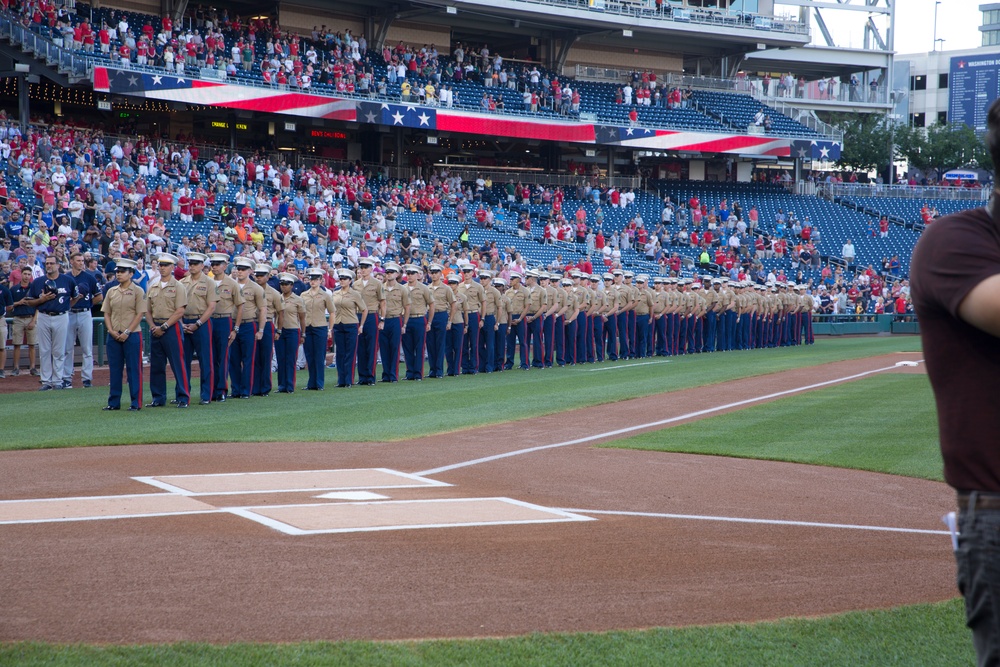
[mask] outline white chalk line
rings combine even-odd
[[[950,535],[950,531],[879,526],[801,521],[701,515],[691,515],[668,513],[599,510],[559,508],[566,512],[585,515],[615,515],[686,520],[692,520],[791,526],[864,530],[869,531],[907,533],[937,535]]]
[[[558,448],[601,440],[698,417],[730,409],[811,390],[857,379],[896,368],[899,364],[867,371],[843,377],[729,403],[661,420],[626,427],[557,443],[512,451],[430,469],[414,473],[419,476],[428,476],[457,469],[550,449]]]
[[[656,365],[660,364],[671,363],[671,360],[661,360],[659,361],[655,361],[635,363],[624,365],[610,366],[588,369],[577,369],[578,372],[599,372],[637,367],[639,366]]]

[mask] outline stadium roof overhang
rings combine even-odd
[[[892,52],[851,48],[811,46],[788,50],[770,49],[747,53],[745,69],[776,72],[781,71],[792,71],[810,78],[832,76],[848,76],[853,73],[887,68],[892,60]]]
[[[402,20],[445,26],[455,31],[476,33],[486,39],[490,34],[545,38],[561,37],[568,33],[578,33],[585,42],[597,37],[602,44],[645,50],[666,51],[688,55],[720,55],[730,53],[743,53],[763,48],[790,48],[803,46],[810,41],[809,35],[758,30],[748,27],[734,27],[669,21],[593,11],[584,6],[577,8],[516,0],[424,0],[405,2],[378,0],[367,2],[349,0],[337,3],[337,12],[375,19],[397,16]],[[295,7],[314,8],[323,14],[329,13],[331,5],[325,0],[294,0]],[[631,30],[632,37],[624,37],[622,30]],[[448,13],[448,7],[454,8],[455,13]]]

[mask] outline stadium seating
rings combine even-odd
[[[668,109],[665,105],[637,106],[638,124],[644,127],[719,133],[745,131],[757,110],[763,108],[771,118],[772,128],[766,133],[776,136],[817,136],[814,131],[764,105],[747,95],[734,93],[696,91],[694,108]],[[480,81],[467,79],[459,81],[443,80],[454,90],[454,108],[481,112],[483,95],[503,96],[503,109],[495,112],[508,115],[557,116],[553,108],[540,107],[533,112],[524,104],[519,90],[486,86]],[[619,84],[569,80],[571,85],[579,90],[581,97],[581,113],[589,114],[600,124],[628,125],[631,106],[614,101]],[[147,23],[157,29],[161,17],[132,11],[123,11],[77,3],[75,12],[68,15],[74,25],[88,19],[96,30],[104,22],[115,23],[124,18],[137,36]],[[269,85],[264,81],[261,66],[267,43],[263,34],[257,34],[254,46],[255,59],[249,71],[237,66],[235,75],[228,78],[233,82],[251,85]],[[385,99],[399,100],[401,96],[400,82],[392,82],[381,54],[370,50],[365,55],[364,64],[372,73],[374,83],[386,79]],[[314,79],[309,88],[316,93],[343,96],[351,95],[336,90],[333,85]],[[91,52],[78,52],[99,64],[116,65],[118,59],[103,55],[98,48]],[[232,31],[224,32],[226,55],[241,36]],[[184,68],[186,76],[195,77],[203,74],[198,66],[188,65]],[[426,85],[427,80],[424,76],[412,76],[408,79],[413,87]],[[439,56],[439,67],[455,63],[447,53]],[[47,36],[52,36],[47,25],[33,25],[34,29]],[[303,39],[304,44],[316,46],[318,53],[326,53],[324,44],[313,44],[310,39]],[[111,51],[114,55],[121,44],[121,39],[112,42]],[[542,71],[544,77],[549,80],[556,76],[554,72]],[[359,91],[352,96],[359,97],[369,96]],[[434,80],[436,88],[442,83]]]

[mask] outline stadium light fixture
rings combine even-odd
[[[629,29],[623,29],[622,32],[622,36],[624,37],[631,38],[633,35],[633,31]]]
[[[446,6],[446,13],[449,14],[454,15],[458,13],[456,7],[452,6]]]

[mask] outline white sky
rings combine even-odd
[[[937,37],[945,40],[937,49],[947,51],[974,48],[981,46],[981,34],[978,29],[981,24],[981,13],[977,6],[991,0],[941,0],[937,8]],[[901,55],[933,51],[935,0],[896,0],[896,24],[895,51]],[[863,48],[864,24],[868,16],[865,12],[823,10],[823,18],[839,46]],[[885,38],[887,19],[880,21],[879,15],[872,15]],[[785,5],[776,5],[776,14],[793,11],[797,8]],[[813,20],[814,43],[823,44],[822,37]],[[861,4],[861,0],[854,0],[852,4]]]

